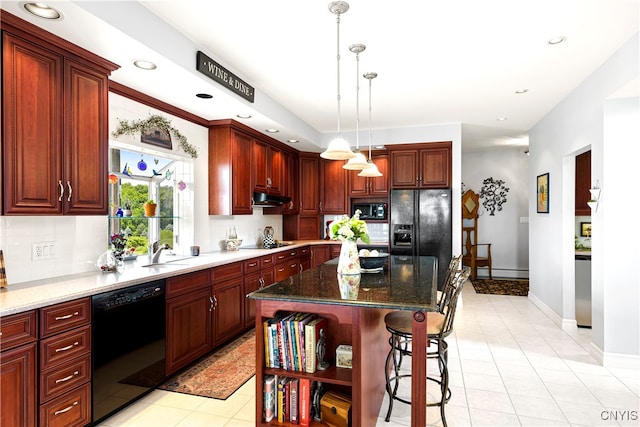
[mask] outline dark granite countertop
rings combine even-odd
[[[250,294],[249,297],[254,299],[357,306],[418,311],[434,311],[437,296],[437,258],[428,256],[416,257],[391,255],[383,272],[374,273],[363,273],[358,276],[337,276],[337,258],[319,266],[302,272],[282,281]]]

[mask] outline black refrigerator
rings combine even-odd
[[[441,290],[452,255],[452,224],[451,189],[425,189],[421,190],[392,190],[390,199],[389,240],[391,255],[436,256],[438,260],[438,289]]]

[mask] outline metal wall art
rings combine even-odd
[[[494,216],[496,210],[501,211],[502,209],[502,205],[506,203],[507,199],[506,195],[510,188],[504,186],[505,181],[501,180],[495,180],[491,177],[484,179],[480,194],[480,198],[482,199],[482,205],[489,213],[489,215]]]

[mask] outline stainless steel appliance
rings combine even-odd
[[[388,204],[384,202],[372,202],[352,201],[351,210],[351,216],[355,213],[356,210],[361,210],[360,219],[367,220],[386,220],[388,215]]]
[[[442,288],[447,269],[452,256],[452,228],[451,189],[426,189],[422,190],[392,190],[390,198],[389,233],[390,253],[394,255],[436,256],[438,260],[438,289]]]
[[[165,281],[160,280],[92,296],[92,356],[93,360],[92,381],[92,423],[97,423],[155,388],[165,380]]]
[[[575,255],[575,315],[578,328],[579,327],[591,328],[592,323],[591,284],[591,255]]]

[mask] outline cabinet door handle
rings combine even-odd
[[[78,343],[77,341],[72,344],[68,346],[61,348],[55,350],[56,354],[58,352],[66,351],[71,349],[75,346],[77,346],[79,345],[79,341]]]
[[[254,267],[258,264],[256,263],[251,263],[250,262],[249,267]]]
[[[272,184],[272,180],[269,176],[267,179],[267,188],[271,188]]]
[[[280,268],[276,271],[280,272],[284,272],[285,270],[285,268]]]
[[[75,371],[74,373],[66,377],[59,379],[55,380],[56,385],[57,384],[60,383],[65,382],[71,379],[79,374],[79,371]]]
[[[59,180],[60,195],[59,196],[58,201],[62,201],[62,198],[64,194],[64,187],[62,181],[63,180]]]
[[[73,407],[78,405],[79,402],[77,401],[76,400],[73,404],[61,410],[56,411],[55,410],[54,415],[59,415],[67,412],[73,408]]]
[[[299,271],[302,272],[303,271],[303,267],[302,264],[299,264]]]
[[[298,264],[296,263],[291,264],[290,266],[292,269],[297,267]]]
[[[215,295],[213,295],[213,309],[215,310],[217,307],[218,303],[217,299]]]
[[[209,298],[210,302],[210,306],[209,311],[211,312],[214,308],[214,301],[212,297],[210,296]]]
[[[53,319],[57,321],[61,320],[65,320],[70,318],[74,316],[78,316],[79,314],[80,313],[76,311],[74,313],[62,316],[58,316]]]
[[[69,202],[71,201],[72,193],[72,188],[70,182],[71,181],[67,181],[67,185],[69,192],[69,194],[67,200]]]

